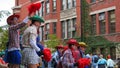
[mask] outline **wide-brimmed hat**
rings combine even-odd
[[[64,49],[63,45],[59,45],[54,48],[58,49]]]
[[[34,20],[39,22],[42,23],[45,21],[39,16],[37,15],[34,16],[29,18],[30,20]]]
[[[19,18],[21,16],[19,15],[14,14],[10,16],[7,18],[7,22],[9,26],[12,22],[11,22],[15,16],[16,17]]]
[[[79,46],[83,47],[87,47],[88,45],[87,44],[83,42],[79,42]]]
[[[72,44],[79,45],[79,43],[74,39],[69,39],[67,43],[68,44]]]

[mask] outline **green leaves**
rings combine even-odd
[[[1,20],[4,16],[9,16],[11,13],[9,11],[5,10],[1,10],[0,13],[0,22]]]
[[[7,49],[6,48],[6,44],[8,41],[8,30],[1,30],[1,27],[0,29],[0,51],[3,50]]]
[[[45,43],[49,49],[50,48],[52,51],[53,52],[54,51],[56,46],[60,44],[60,41],[55,34],[50,34],[48,35],[49,41],[48,39]]]

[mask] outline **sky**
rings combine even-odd
[[[12,14],[13,13],[11,8],[15,6],[15,0],[0,0],[0,12],[2,10],[6,10],[10,12]],[[3,26],[7,24],[6,22],[7,16],[3,18],[2,19],[0,22],[0,26]]]

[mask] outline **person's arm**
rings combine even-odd
[[[36,51],[40,51],[40,49],[36,44],[36,35],[34,33],[30,33],[30,37],[29,41],[32,48],[33,47]]]
[[[23,23],[19,23],[15,25],[10,26],[10,29],[15,30],[19,29],[25,26],[26,24],[27,22],[28,24],[29,19],[28,15],[22,22]]]
[[[99,59],[97,63],[98,64],[99,64],[101,59]]]

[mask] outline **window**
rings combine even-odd
[[[44,16],[44,2],[41,3],[40,15],[40,16]]]
[[[45,37],[46,40],[50,39],[48,37],[50,26],[48,22],[46,25]]]
[[[61,24],[61,29],[62,35],[61,33],[63,40],[65,37],[65,21],[62,21]]]
[[[75,7],[76,7],[76,0],[73,0],[72,4],[73,2],[72,6]]]
[[[110,11],[108,12],[109,18],[109,33],[115,33],[115,22],[116,24],[115,15],[115,11],[113,10],[114,11]]]
[[[62,10],[65,10],[66,8],[66,4],[67,0],[61,0],[62,2]]]
[[[105,34],[105,13],[100,13],[99,16],[99,20],[100,30],[100,34]]]
[[[53,22],[53,33],[56,34],[56,22]]]
[[[44,26],[41,26],[41,30],[40,34],[41,32],[41,38],[43,42],[44,39]]]
[[[92,28],[91,26],[92,29],[91,33],[94,35],[96,35],[96,15],[92,15],[91,18],[91,22]]]
[[[71,21],[69,20],[67,20],[67,38],[71,38]]]
[[[67,7],[68,9],[72,8],[72,0],[67,0]]]
[[[53,0],[53,11],[56,11],[56,0]]]
[[[74,38],[76,35],[76,18],[73,18],[72,21],[72,30],[71,28],[72,32],[72,37]]]
[[[49,13],[50,11],[50,5],[49,0],[46,0],[46,13]]]
[[[96,0],[91,0],[91,4],[92,3],[96,2]]]

